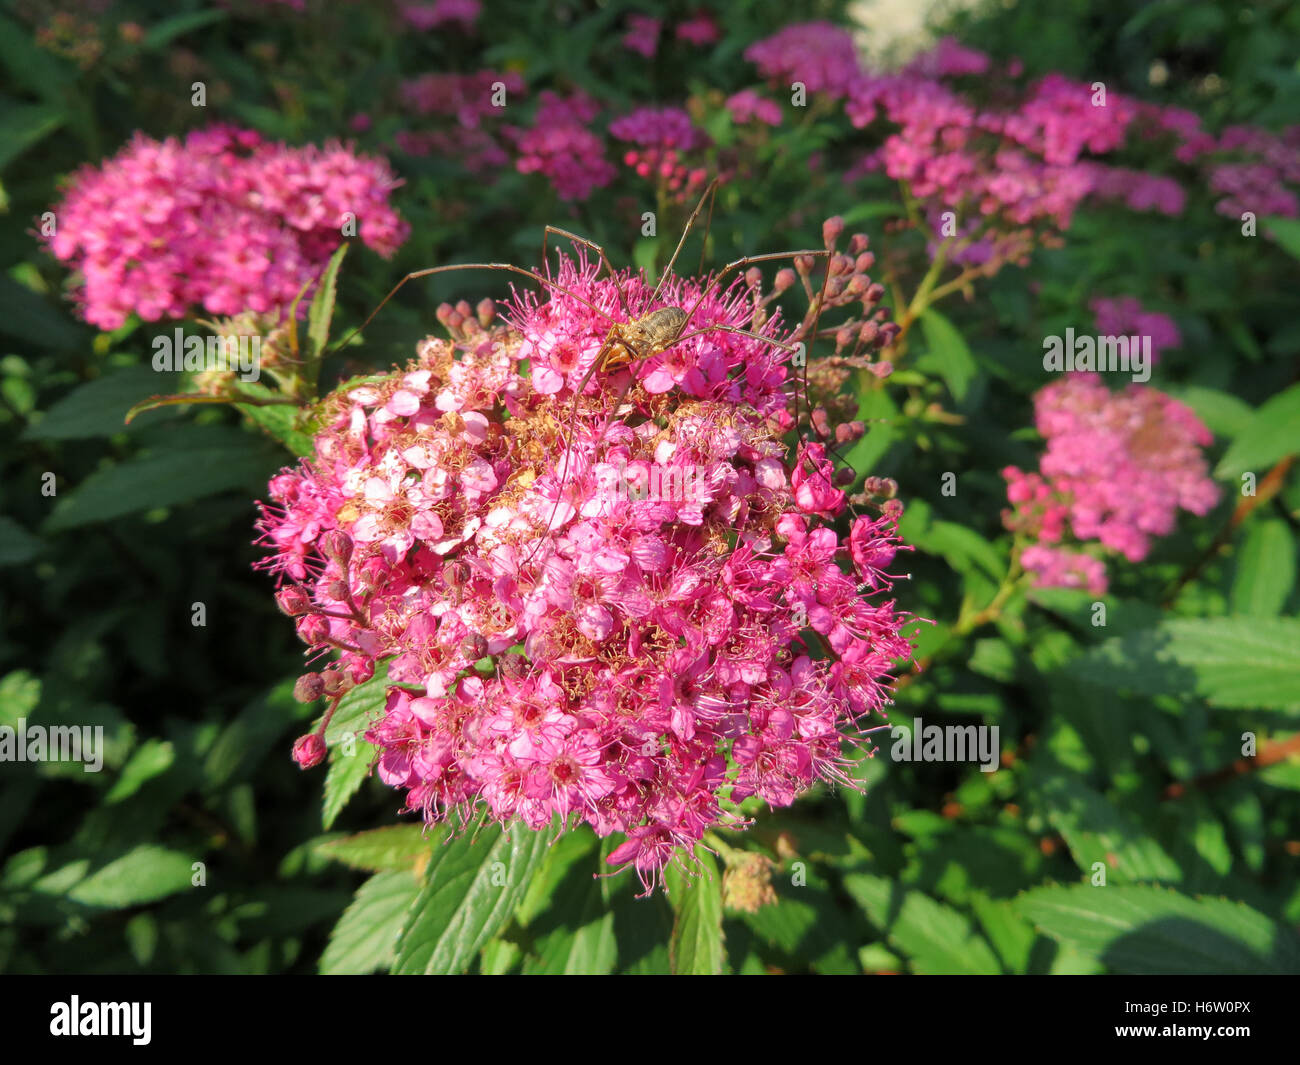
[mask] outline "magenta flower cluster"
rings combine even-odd
[[[787,351],[767,341],[714,328],[751,326],[756,293],[742,280],[726,292],[674,278],[658,303],[693,310],[688,337],[646,359],[586,376],[612,324],[623,320],[619,288],[637,318],[651,309],[651,292],[638,275],[605,276],[566,259],[545,296],[516,297],[502,326],[466,307],[452,314],[453,341],[427,339],[408,368],[339,392],[328,403],[314,459],[273,479],[262,525],[270,565],[280,576],[279,602],[317,653],[340,652],[339,662],[298,682],[302,697],[335,696],[388,661],[388,702],[366,735],[379,751],[376,772],[430,821],[486,816],[535,829],[586,821],[599,835],[625,834],[609,861],[634,867],[649,889],[673,855],[690,851],[713,826],[745,824],[737,804],[750,796],[783,807],[819,780],[847,780],[844,748],[888,701],[891,669],[911,652],[903,617],[889,600],[897,514],[858,515],[845,537],[833,525],[847,504],[823,445],[806,444],[790,464],[780,434],[789,427]],[[295,754],[306,765],[323,756],[319,735],[301,740]],[[764,338],[785,336],[775,315],[760,326]]]
[[[1144,337],[1149,339],[1153,361],[1157,359],[1162,351],[1178,348],[1182,342],[1181,332],[1175,322],[1167,315],[1146,309],[1136,297],[1124,296],[1113,298],[1096,298],[1091,302],[1090,307],[1095,317],[1098,334],[1105,337]]]
[[[1040,390],[1035,397],[1036,427],[1047,443],[1038,472],[1026,473],[1013,466],[1004,470],[1011,508],[1003,514],[1007,527],[1030,540],[1019,560],[1038,586],[1084,588],[1098,596],[1107,590],[1104,558],[1078,549],[1089,541],[1134,563],[1147,557],[1154,539],[1172,533],[1179,509],[1203,516],[1218,502],[1219,490],[1209,477],[1203,451],[1212,441],[1211,434],[1188,407],[1155,389],[1135,384],[1116,394],[1095,378],[1075,373]]]
[[[53,208],[54,231],[45,238],[53,254],[76,270],[75,296],[87,321],[107,331],[120,327],[132,313],[147,321],[184,317],[196,308],[217,315],[270,311],[293,301],[306,282],[318,275],[352,219],[361,240],[382,255],[391,255],[406,238],[409,228],[389,202],[396,183],[385,162],[336,143],[296,148],[263,140],[257,133],[228,126],[215,127],[159,142],[138,133],[122,151],[98,167],[86,166],[72,178],[62,201]]]

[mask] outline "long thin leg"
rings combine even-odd
[[[343,340],[331,346],[331,350],[340,350],[368,326],[404,285],[409,281],[444,272],[475,269],[513,272],[533,279],[543,286],[559,291],[583,304],[615,325],[615,319],[586,299],[532,270],[505,263],[463,263],[425,269],[409,273],[400,280],[362,324],[353,329]]]
[[[702,240],[700,261],[697,273],[703,274],[705,260],[707,252],[707,243],[711,233],[711,225],[717,187],[715,182],[707,190],[709,197],[709,210],[706,218],[704,234]]]
[[[623,313],[629,322],[633,319],[621,284],[618,280],[617,275],[604,250],[600,245],[593,241],[555,226],[545,226],[543,246],[545,255],[546,240],[549,235],[553,234],[561,236],[575,243],[586,247],[596,252],[603,266],[615,284]]]
[[[702,209],[706,198],[710,198],[720,179],[715,176],[710,182],[693,211],[688,220],[672,256],[658,280],[652,296],[650,306],[653,307],[667,278],[671,273],[686,241],[694,226],[696,220]]]

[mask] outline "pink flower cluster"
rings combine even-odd
[[[1180,347],[1182,343],[1181,333],[1174,321],[1163,313],[1146,310],[1136,298],[1127,296],[1114,298],[1096,298],[1089,304],[1094,314],[1099,335],[1110,337],[1130,336],[1149,337],[1153,360],[1158,359],[1160,352]]]
[[[104,330],[116,329],[133,313],[146,321],[183,317],[196,307],[217,315],[270,311],[293,301],[305,282],[318,274],[341,238],[348,215],[355,219],[360,239],[383,256],[391,255],[407,237],[408,227],[388,201],[397,182],[382,159],[356,154],[345,145],[292,147],[264,141],[256,132],[215,125],[184,138],[159,142],[138,133],[122,151],[98,167],[86,166],[72,178],[63,200],[54,209],[57,231],[46,239],[53,254],[77,270],[76,296],[86,320]]]
[[[1019,106],[1009,110],[982,109],[940,81],[916,74],[928,66],[923,63],[895,75],[861,78],[852,85],[846,108],[850,120],[861,129],[881,116],[898,127],[864,163],[905,184],[932,217],[952,210],[965,226],[978,219],[958,245],[992,239],[1006,245],[1008,257],[1031,243],[1036,229],[1066,230],[1078,205],[1093,189],[1095,178],[1081,153],[1111,151],[1121,142],[1137,108],[1112,92],[1103,107],[1093,105],[1093,89],[1052,74],[1038,82]],[[974,69],[968,61],[961,69]]]
[[[890,670],[912,651],[894,604],[869,597],[891,589],[896,515],[858,516],[843,540],[831,523],[847,504],[823,446],[807,443],[788,466],[780,434],[788,427],[786,352],[768,341],[714,328],[753,325],[753,294],[745,281],[726,292],[677,278],[664,287],[659,303],[693,311],[687,340],[584,380],[612,325],[623,320],[620,287],[636,319],[651,310],[651,290],[638,275],[596,278],[597,269],[565,260],[545,295],[515,298],[504,326],[492,324],[491,305],[441,316],[454,328],[452,342],[428,338],[408,368],[336,393],[327,404],[314,459],[273,479],[261,526],[283,607],[315,652],[341,651],[338,663],[299,680],[300,698],[335,697],[388,661],[388,698],[366,736],[379,750],[377,773],[430,821],[486,816],[532,829],[586,822],[600,835],[625,834],[609,862],[634,866],[649,891],[670,859],[694,847],[712,826],[745,824],[736,804],[750,796],[784,807],[819,779],[845,779],[842,746],[889,698]],[[324,755],[318,732],[294,749],[304,766]],[[758,325],[763,337],[785,336],[775,315]]]
[[[439,26],[455,24],[464,32],[472,31],[481,14],[482,6],[480,0],[435,0],[431,3],[407,3],[399,5],[399,12],[403,20],[414,29],[422,31],[430,30]]]
[[[558,196],[566,200],[584,200],[596,189],[608,185],[616,177],[616,169],[606,158],[603,140],[588,128],[599,111],[598,105],[588,96],[580,91],[565,98],[549,91],[541,92],[539,105],[531,128],[507,130],[517,149],[516,168],[521,173],[541,173],[549,179]]]
[[[777,83],[787,92],[795,82],[803,84],[808,92],[823,94],[832,99],[844,97],[862,76],[856,49],[850,31],[826,21],[816,21],[787,26],[774,35],[749,46],[744,53],[746,59],[755,65],[763,76]]]
[[[609,131],[616,139],[638,145],[624,153],[623,162],[642,177],[652,177],[664,182],[666,188],[681,199],[702,187],[708,176],[706,167],[690,165],[689,154],[707,144],[707,136],[694,126],[688,114],[679,108],[655,108],[643,107],[619,118],[610,124]]]
[[[1004,470],[1011,508],[1003,514],[1006,527],[1035,541],[1021,554],[1021,565],[1044,587],[1080,587],[1100,596],[1108,587],[1103,559],[1060,544],[1070,538],[1076,545],[1091,541],[1136,563],[1148,555],[1152,538],[1170,534],[1179,509],[1203,516],[1218,502],[1218,489],[1209,477],[1202,449],[1211,444],[1211,434],[1188,407],[1154,389],[1135,384],[1116,394],[1091,376],[1073,375],[1045,387],[1035,397],[1036,427],[1048,444],[1038,472],[1026,473],[1013,466]]]

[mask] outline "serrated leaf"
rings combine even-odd
[[[669,947],[670,964],[675,975],[716,975],[722,973],[726,956],[722,924],[723,911],[721,874],[711,854],[699,847],[695,856],[698,866],[697,875],[690,877],[672,864],[665,869],[665,885],[675,916]]]
[[[1148,631],[1109,640],[1064,666],[1062,672],[1100,686],[1146,694],[1193,693],[1205,699],[1211,706],[1228,709],[1300,710],[1300,620],[1293,618],[1174,619]]]
[[[1144,885],[1098,886],[1043,887],[1026,892],[1016,900],[1018,911],[1049,936],[1103,962],[1113,972],[1143,974],[1219,974],[1293,973],[1300,969],[1300,944],[1292,930],[1242,903],[1222,898],[1192,898],[1171,888]]]
[[[509,920],[545,852],[548,835],[514,826],[508,838],[497,824],[480,829],[476,838],[466,835],[434,848],[426,873],[424,886],[400,935],[394,972],[400,974],[448,974],[466,971],[481,949]]]
[[[309,360],[318,360],[325,349],[334,312],[338,271],[349,246],[344,242],[332,255],[322,275],[308,312],[308,337],[310,344]]]
[[[1215,478],[1235,478],[1245,472],[1252,472],[1261,478],[1274,463],[1285,456],[1300,452],[1300,385],[1294,385],[1283,392],[1272,397],[1259,408],[1232,443],[1215,470]]]
[[[320,960],[319,971],[322,975],[365,974],[390,967],[395,959],[397,938],[406,919],[420,892],[421,881],[409,871],[380,872],[362,885],[330,934],[330,940]]]
[[[914,971],[920,974],[995,974],[1003,971],[989,945],[972,930],[971,923],[965,916],[917,891],[909,890],[890,880],[869,874],[856,873],[845,876],[844,887],[862,907],[871,921],[885,933],[890,943],[907,957]]]
[[[126,430],[125,420],[131,408],[145,398],[169,387],[174,379],[174,375],[156,372],[145,365],[119,369],[100,378],[82,384],[52,405],[39,420],[25,430],[23,439],[40,440],[70,440],[112,435]],[[146,424],[150,419],[134,424]]]
[[[538,939],[533,948],[533,956],[525,962],[524,974],[569,975],[608,975],[614,971],[618,955],[618,946],[615,936],[614,912],[603,897],[602,885],[584,868],[581,872],[584,882],[576,893],[577,899],[560,899],[562,924]]]
[[[1295,585],[1296,575],[1296,546],[1287,523],[1279,518],[1267,518],[1250,523],[1238,552],[1230,600],[1233,613],[1262,617],[1271,617],[1280,614]]]
[[[1181,869],[1159,842],[1145,834],[1114,807],[1103,795],[1089,787],[1081,780],[1056,766],[1051,772],[1036,774],[1035,790],[1051,824],[1063,837],[1081,872],[1090,875],[1096,862],[1104,863],[1109,882],[1161,881],[1178,882],[1184,878]]]
[[[372,744],[357,739],[352,754],[346,754],[342,746],[331,748],[329,754],[329,764],[323,791],[322,814],[322,824],[325,829],[330,829],[343,809],[361,787],[369,773],[376,751]]]
[[[372,872],[411,871],[428,859],[432,847],[440,845],[440,831],[427,835],[423,824],[400,824],[380,828],[322,843],[317,849],[324,856],[354,868]]]
[[[160,453],[129,460],[94,473],[59,501],[42,529],[47,532],[60,532],[146,510],[180,504],[238,489],[252,492],[265,483],[270,470],[266,455],[260,451],[227,452],[198,450]]]
[[[190,887],[192,875],[192,860],[184,854],[155,845],[142,845],[88,875],[67,891],[67,896],[74,901],[87,905],[115,909],[153,902]]]
[[[268,406],[236,403],[236,407],[251,420],[296,456],[303,457],[314,455],[313,437],[299,428],[297,420],[298,407],[277,404]]]

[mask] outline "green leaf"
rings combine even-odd
[[[419,895],[421,883],[410,871],[379,872],[362,885],[332,931],[329,942],[319,962],[319,972],[323,975],[365,974],[391,967],[396,957],[396,942],[408,914]]]
[[[1188,406],[1216,436],[1232,438],[1238,436],[1253,416],[1254,411],[1245,401],[1234,395],[1201,386],[1192,385],[1174,389],[1169,389],[1169,393]]]
[[[1146,835],[1102,795],[1059,767],[1053,767],[1052,772],[1039,774],[1036,790],[1050,823],[1062,835],[1081,872],[1090,876],[1095,863],[1104,863],[1109,883],[1127,883],[1137,881],[1181,882],[1183,875],[1177,863],[1156,840]]]
[[[80,881],[67,892],[69,899],[86,905],[114,909],[153,902],[191,887],[192,860],[184,854],[154,845],[142,845],[99,869]]]
[[[39,703],[42,689],[42,681],[28,670],[18,670],[6,674],[0,681],[0,726],[16,728],[19,720],[28,717]]]
[[[326,857],[343,863],[353,868],[372,872],[411,871],[428,859],[431,847],[438,845],[438,833],[427,837],[423,824],[401,824],[379,828],[319,844],[318,851]]]
[[[330,760],[324,790],[322,817],[323,828],[329,829],[347,803],[359,789],[368,774],[377,752],[363,737],[370,724],[382,715],[387,698],[389,683],[387,677],[388,666],[385,662],[377,669],[374,677],[349,691],[340,701],[324,734]],[[352,754],[344,753],[350,738],[352,745]]]
[[[21,105],[10,103],[5,108],[7,113],[0,117],[0,171],[27,149],[61,127],[66,121],[66,113],[61,107],[49,105]]]
[[[1285,456],[1300,452],[1300,383],[1271,398],[1258,409],[1241,432],[1234,440],[1214,471],[1217,478],[1235,478],[1246,472],[1252,472],[1261,478],[1273,464]]]
[[[110,436],[127,430],[124,420],[134,404],[146,397],[170,386],[174,380],[174,375],[156,373],[148,366],[134,366],[123,368],[81,385],[58,401],[24,432],[24,440],[68,440]],[[155,416],[155,419],[141,419],[139,425],[164,416]]]
[[[974,933],[969,920],[959,912],[932,899],[918,891],[908,890],[890,879],[856,872],[844,878],[845,889],[862,907],[871,921],[884,932],[892,945],[907,956],[917,974],[995,974],[1003,972],[996,956],[986,941]]]
[[[29,561],[39,553],[43,543],[39,538],[34,536],[8,516],[0,515],[0,566],[20,565]]]
[[[306,357],[310,360],[318,360],[326,346],[335,305],[338,270],[349,246],[345,242],[335,251],[322,275],[308,312],[308,338],[312,348]]]
[[[427,869],[424,886],[400,935],[394,972],[400,974],[449,974],[466,971],[481,949],[508,922],[546,850],[548,835],[514,826],[508,838],[496,824],[481,829],[475,839],[465,835],[435,848]]]
[[[376,752],[374,747],[367,742],[357,739],[352,755],[346,754],[342,746],[330,748],[328,769],[323,791],[322,824],[325,829],[330,829],[343,809],[361,787],[369,773]]]
[[[175,753],[172,743],[157,739],[150,739],[134,752],[104,800],[105,804],[114,804],[134,794],[149,780],[165,772],[175,763]]]
[[[227,12],[219,10],[206,10],[179,14],[162,20],[151,27],[143,42],[143,50],[148,51],[158,51],[176,38],[227,18]]]
[[[1234,613],[1262,617],[1271,617],[1280,614],[1295,585],[1296,577],[1296,546],[1286,520],[1270,517],[1250,523],[1236,559],[1236,570],[1230,596],[1231,607]]]
[[[258,405],[234,403],[238,409],[296,456],[303,457],[314,455],[314,445],[312,436],[298,428],[297,418],[298,408],[287,405],[258,406]]]
[[[141,511],[184,503],[238,489],[251,493],[264,484],[269,472],[267,458],[263,452],[246,450],[236,452],[199,450],[160,453],[132,459],[94,473],[58,503],[44,525],[44,532],[59,532]]]
[[[711,854],[698,847],[695,859],[698,865],[697,875],[689,876],[671,864],[665,871],[665,885],[675,916],[669,947],[670,962],[673,974],[714,975],[722,973],[726,956],[722,924],[723,914],[721,874]]]
[[[882,201],[869,201],[856,205],[841,216],[846,227],[851,227],[878,217],[893,217],[902,216],[906,211],[901,203],[890,200]]]
[[[978,367],[965,340],[957,328],[944,316],[932,309],[928,309],[919,317],[928,350],[914,362],[917,370],[936,373],[944,380],[953,396],[959,403],[965,399],[971,382],[978,372]]]
[[[1300,220],[1276,216],[1268,216],[1262,220],[1265,232],[1294,257],[1300,260]]]
[[[1174,619],[1148,631],[1111,639],[1062,667],[1065,674],[1108,688],[1153,695],[1181,692],[1194,693],[1216,708],[1300,711],[1300,620],[1293,618],[1238,618]]]
[[[1143,974],[1216,974],[1295,973],[1300,967],[1300,942],[1291,930],[1245,904],[1223,898],[1194,898],[1162,886],[1132,885],[1097,887],[1077,885],[1065,887],[1052,886],[1030,890],[1017,898],[1018,911],[1049,936],[1103,962],[1113,972]]]
[[[605,900],[601,883],[584,869],[583,884],[576,893],[577,899],[559,899],[564,909],[562,926],[539,938],[534,947],[535,956],[525,963],[524,974],[577,975],[608,975],[614,971],[618,956],[618,946],[615,935],[615,914]]]

